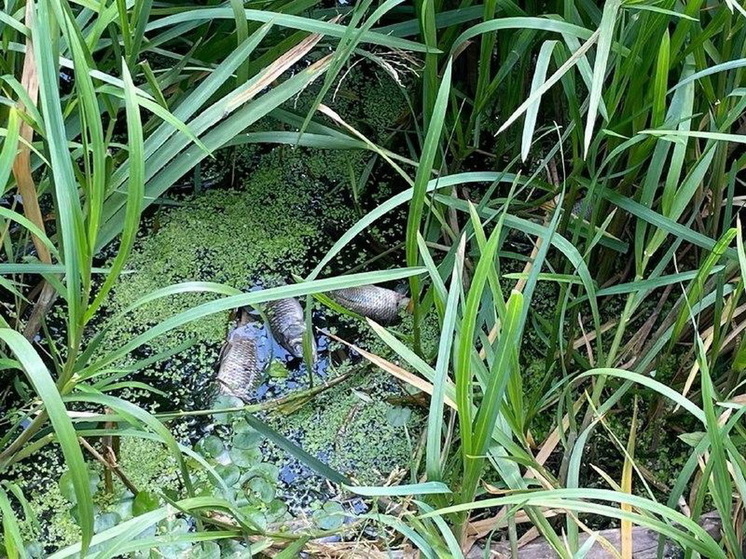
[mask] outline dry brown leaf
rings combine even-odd
[[[35,184],[33,180],[30,159],[30,147],[33,137],[33,128],[25,120],[21,122],[19,148],[12,169],[18,187],[18,191],[23,201],[23,207],[24,215],[42,231],[45,231],[44,222],[40,209]],[[39,82],[37,69],[34,56],[34,49],[30,34],[26,40],[26,49],[21,82],[22,86],[27,92],[32,103],[36,104],[38,97]],[[40,260],[45,263],[51,263],[51,256],[48,248],[40,239],[32,235],[33,242]],[[25,23],[30,30],[35,25],[34,18],[34,2],[26,2]],[[25,112],[27,108],[20,103],[18,109]]]
[[[340,338],[329,332],[325,331],[324,333],[333,339],[351,348],[368,360],[397,378],[432,396],[434,389],[432,384],[387,360],[374,354],[370,353],[355,345]],[[456,403],[447,396],[444,399],[445,404],[457,411]]]
[[[317,34],[313,34],[306,38],[297,45],[282,55],[266,68],[258,80],[251,86],[228,101],[224,112],[224,116],[230,113],[240,106],[253,98],[261,91],[273,83],[276,79],[304,57],[321,39],[324,36]],[[314,68],[322,66],[330,62],[331,54],[313,64],[310,68]]]

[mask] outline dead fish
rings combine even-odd
[[[409,298],[396,291],[372,285],[367,285],[330,291],[327,295],[342,306],[350,310],[382,324],[390,324],[398,318],[399,311],[408,305]]]
[[[227,342],[222,348],[219,360],[219,368],[217,377],[220,393],[235,396],[243,400],[247,400],[250,393],[259,377],[262,368],[259,361],[257,343],[251,330],[245,325],[241,325],[232,331]]]
[[[299,358],[303,358],[303,338],[306,331],[306,323],[303,308],[295,298],[286,298],[268,303],[266,312],[269,322],[270,329],[277,342],[293,356]],[[312,336],[312,361],[316,361],[316,344]]]

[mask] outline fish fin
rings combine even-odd
[[[409,298],[404,308],[405,308],[408,313],[413,313],[414,309],[414,300],[413,298]]]

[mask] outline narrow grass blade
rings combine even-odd
[[[23,539],[15,512],[12,508],[7,494],[1,486],[0,488],[0,513],[2,513],[2,520],[4,541],[3,542],[8,559],[17,559],[20,557],[24,559],[27,557]]]
[[[587,157],[593,134],[594,127],[602,94],[607,68],[608,61],[611,50],[618,14],[622,4],[622,0],[609,0],[604,4],[603,14],[599,30],[598,42],[589,99],[589,104],[584,139],[584,153]]]
[[[246,414],[245,419],[250,425],[269,440],[299,460],[319,474],[331,481],[338,484],[352,485],[352,482],[346,477],[307,452],[300,447],[272,429],[264,423],[252,415]]]
[[[122,73],[125,86],[125,103],[130,166],[130,173],[128,183],[128,196],[122,233],[118,252],[111,266],[111,270],[93,301],[89,306],[84,316],[84,322],[90,320],[94,315],[119,277],[132,248],[139,229],[140,216],[144,194],[144,185],[145,165],[142,124],[134,90],[132,79],[126,64],[123,59],[122,64]]]
[[[299,297],[314,293],[380,282],[395,281],[426,271],[421,268],[407,268],[403,269],[364,273],[321,280],[317,280],[231,296],[208,302],[170,317],[164,321],[129,341],[117,350],[111,352],[100,360],[79,371],[80,376],[92,370],[97,370],[123,357],[132,350],[169,331],[204,316],[245,306],[251,306],[288,297]]]
[[[275,25],[342,39],[348,27],[338,24],[325,22],[298,16],[268,11],[245,9],[245,15],[247,20],[265,23],[271,22]],[[145,27],[147,32],[184,22],[209,21],[220,19],[234,19],[232,8],[218,8],[201,8],[189,10],[180,13],[155,20]],[[372,31],[363,32],[361,42],[368,43],[407,51],[420,52],[426,52],[427,48],[420,43],[383,34]]]
[[[545,81],[547,71],[552,54],[557,41],[551,40],[543,43],[538,56],[531,85],[531,94],[533,95]],[[521,146],[521,159],[525,162],[528,156],[530,150],[541,100],[540,94],[533,103],[527,108],[522,137]]]
[[[66,465],[70,473],[76,497],[82,535],[81,548],[85,553],[91,543],[93,535],[93,502],[91,496],[87,469],[75,430],[56,386],[42,360],[27,340],[20,333],[3,327],[0,331],[0,339],[7,344],[10,350],[23,367],[24,372],[35,391],[41,399],[63,453]]]
[[[345,489],[357,494],[370,497],[385,496],[409,496],[433,494],[446,494],[451,492],[448,486],[441,482],[432,481],[415,484],[407,484],[391,486],[370,486],[372,487],[349,485],[344,485]]]
[[[13,107],[8,111],[7,129],[0,154],[0,192],[5,192],[8,181],[18,148],[21,123],[19,113],[17,108]]]
[[[45,137],[47,141],[56,196],[60,235],[63,243],[64,262],[66,270],[67,301],[69,314],[68,331],[69,347],[77,347],[80,334],[79,326],[83,311],[81,297],[83,280],[90,262],[90,252],[83,224],[83,217],[79,199],[77,185],[67,145],[67,139],[58,86],[57,52],[53,49],[58,44],[57,33],[50,37],[48,33],[57,28],[47,2],[40,2],[38,6],[38,24],[32,30],[35,48],[37,66],[39,70],[40,102],[44,116]],[[91,535],[87,534],[86,545]]]
[[[428,414],[427,438],[426,445],[426,469],[429,480],[442,480],[441,454],[442,450],[441,440],[443,429],[444,402],[447,384],[449,381],[448,374],[458,314],[458,305],[463,286],[463,265],[465,250],[466,238],[462,236],[457,254],[444,314],[433,383],[435,388],[432,397]]]
[[[349,242],[382,216],[400,206],[410,201],[414,192],[412,187],[390,198],[364,216],[339,238],[319,262],[306,279],[314,279],[323,271],[326,266]],[[508,173],[482,172],[468,172],[445,176],[430,180],[427,185],[427,193],[435,190],[461,184],[484,182],[490,183],[495,181],[511,183],[517,179],[516,175]]]

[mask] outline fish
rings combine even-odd
[[[243,400],[247,400],[263,368],[260,363],[259,354],[254,332],[246,325],[240,325],[233,330],[229,336],[228,340],[223,347],[219,359],[219,367],[217,378],[220,394],[225,394],[237,397]]]
[[[399,315],[399,311],[409,304],[409,297],[396,291],[372,285],[361,286],[341,289],[328,292],[328,296],[345,308],[385,325],[395,322]]]
[[[267,303],[266,312],[272,334],[277,342],[293,356],[299,358],[303,358],[303,339],[306,332],[306,323],[303,309],[296,298],[285,298]],[[312,361],[316,362],[317,352],[315,340],[311,336]]]

